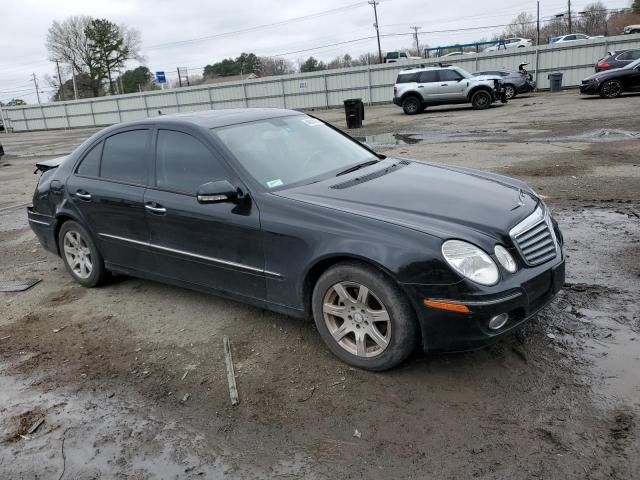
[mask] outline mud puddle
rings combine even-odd
[[[418,144],[419,143],[443,143],[451,141],[462,142],[475,142],[479,141],[496,142],[530,142],[551,143],[576,142],[589,143],[610,142],[640,139],[640,132],[620,129],[598,129],[576,135],[552,136],[548,130],[528,129],[487,129],[478,128],[467,130],[456,130],[447,132],[441,131],[431,131],[427,133],[387,133],[353,137],[371,146],[379,148]]]

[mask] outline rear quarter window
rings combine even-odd
[[[82,176],[97,177],[99,176],[100,162],[101,155],[103,142],[99,142],[98,144],[91,148],[81,161],[76,171],[77,174]]]
[[[418,74],[417,72],[415,73],[399,74],[397,78],[396,83],[400,84],[401,83],[410,83],[417,82],[418,80]]]

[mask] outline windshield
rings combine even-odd
[[[272,189],[300,182],[366,162],[379,159],[371,152],[318,120],[306,115],[289,116],[234,125],[211,130],[231,152],[252,177],[267,189]]]

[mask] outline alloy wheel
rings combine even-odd
[[[82,279],[87,279],[91,274],[93,270],[93,260],[91,251],[86,241],[78,231],[70,230],[64,235],[63,242],[63,249],[66,260],[73,274]]]
[[[513,98],[515,95],[515,90],[513,86],[509,85],[508,85],[504,87],[505,95],[505,96],[508,100]]]
[[[606,81],[602,87],[602,91],[605,97],[610,98],[614,98],[620,96],[622,92],[622,87],[620,83],[616,81]]]
[[[411,114],[417,113],[419,109],[419,104],[418,100],[413,97],[409,97],[411,98],[406,99],[404,105],[406,113]]]
[[[377,296],[367,286],[354,282],[338,282],[328,289],[324,296],[322,309],[325,325],[336,343],[346,351],[358,357],[370,358],[381,354],[388,347],[391,337],[391,320],[387,309]]]

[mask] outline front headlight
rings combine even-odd
[[[448,264],[457,272],[467,278],[477,283],[484,285],[493,285],[497,283],[499,278],[498,268],[491,258],[481,249],[470,243],[458,240],[449,240],[444,242],[441,249],[444,257]]]

